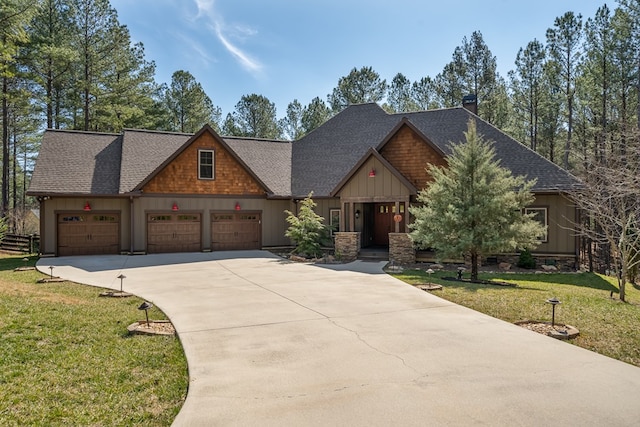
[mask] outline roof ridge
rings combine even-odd
[[[66,133],[84,134],[95,135],[116,136],[120,136],[121,134],[119,133],[105,132],[89,131],[69,129],[59,129],[47,128],[44,132]]]
[[[179,136],[193,136],[194,134],[195,133],[176,132],[172,131],[158,130],[142,129],[128,128],[124,128],[122,133],[131,132],[145,133],[156,134],[163,134]]]
[[[228,136],[220,135],[222,139],[238,140],[257,141],[264,142],[285,143],[291,143],[294,141],[282,139],[278,139],[262,138],[254,137],[232,136]]]

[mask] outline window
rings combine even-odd
[[[537,221],[545,227],[545,232],[543,236],[540,236],[539,240],[542,242],[548,242],[548,229],[547,212],[547,208],[535,207],[530,208],[525,208],[525,214],[532,214],[532,218]]]
[[[330,209],[330,227],[331,235],[332,233],[340,231],[340,220],[341,210],[339,209]]]
[[[199,150],[198,167],[199,170],[198,175],[198,179],[214,179],[214,150]]]

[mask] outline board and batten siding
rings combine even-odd
[[[262,246],[285,246],[290,244],[289,239],[284,236],[287,227],[285,209],[291,209],[291,202],[287,200],[270,200],[259,198],[226,197],[222,198],[210,197],[187,197],[183,196],[149,197],[135,198],[134,205],[134,252],[145,252],[147,243],[147,214],[154,213],[172,212],[173,203],[177,205],[178,209],[177,213],[200,213],[202,218],[201,231],[202,250],[209,250],[211,242],[211,212],[232,212],[261,213]],[[236,203],[240,205],[240,211],[235,210]]]
[[[375,157],[370,157],[341,189],[339,195],[342,199],[385,197],[402,198],[409,197],[411,194],[408,188]],[[369,171],[375,170],[375,177],[369,177]]]
[[[129,211],[130,203],[128,198],[95,198],[87,197],[79,198],[53,197],[43,202],[41,217],[44,233],[41,237],[41,243],[40,252],[43,254],[55,254],[57,250],[57,214],[64,213],[77,213],[98,215],[102,213],[119,213],[120,217],[120,251],[128,251],[130,246],[130,215]],[[91,212],[85,212],[83,209],[87,201],[91,207]]]
[[[537,194],[533,203],[528,208],[547,208],[548,241],[541,244],[533,251],[537,253],[562,254],[575,254],[577,249],[577,239],[575,230],[576,216],[576,212],[575,205],[566,196],[559,194]]]

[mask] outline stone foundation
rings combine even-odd
[[[389,261],[395,264],[404,265],[411,265],[416,263],[416,252],[413,246],[413,242],[407,233],[389,233]]]
[[[563,255],[565,254],[551,255],[537,254],[533,253],[532,255],[536,262],[536,269],[542,269],[542,266],[555,266],[558,271],[575,271],[577,266],[576,263],[576,257],[573,255]],[[502,254],[490,258],[494,258],[490,261],[496,260],[496,265],[503,262],[510,263],[513,267],[517,266],[520,254]],[[485,259],[484,265],[490,264],[493,262],[487,263]]]
[[[360,232],[337,232],[333,234],[335,238],[334,244],[335,248],[335,256],[338,261],[347,262],[355,261],[357,258],[361,247]]]

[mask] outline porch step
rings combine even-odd
[[[370,261],[374,260],[378,261],[383,260],[389,260],[389,254],[388,250],[376,249],[368,249],[364,248],[366,249],[361,249],[358,255],[358,259],[361,260]]]

